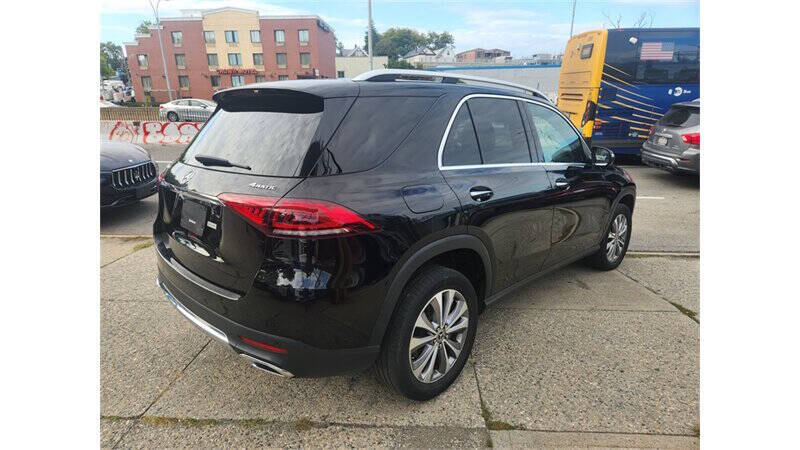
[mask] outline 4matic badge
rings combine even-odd
[[[248,186],[259,189],[270,190],[275,190],[275,186],[273,185],[266,185],[257,183],[253,182],[255,183],[250,183]]]

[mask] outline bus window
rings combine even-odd
[[[580,52],[580,58],[583,59],[587,59],[591,57],[594,43],[590,43],[590,44],[583,45]]]
[[[606,50],[605,65],[612,67],[608,71],[609,74],[628,83],[633,83],[633,78],[636,67],[637,59],[638,55],[636,51],[637,47],[634,43],[632,43],[632,39],[637,37],[639,30],[609,30]],[[633,42],[637,42],[637,39],[634,39]]]
[[[638,59],[634,79],[635,83],[644,84],[674,84],[678,83],[691,84],[699,83],[700,64],[699,59],[699,37],[697,32],[688,31],[674,32],[641,32],[638,50]]]

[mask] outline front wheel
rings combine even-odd
[[[178,121],[179,118],[177,113],[170,111],[167,115],[167,117],[170,122],[174,122]]]
[[[477,296],[471,283],[459,272],[442,266],[430,266],[422,271],[408,283],[400,300],[400,304],[391,322],[376,365],[379,378],[397,391],[414,400],[429,400],[447,389],[460,374],[472,349],[477,327]]]
[[[612,270],[619,266],[625,256],[630,241],[631,233],[631,212],[627,205],[621,203],[615,208],[611,221],[604,235],[604,239],[601,246],[595,254],[591,255],[585,260],[587,264],[601,270]]]

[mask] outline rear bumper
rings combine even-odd
[[[672,154],[656,150],[646,142],[642,146],[641,158],[643,163],[651,167],[657,168],[673,172],[679,172],[699,174],[700,168],[700,157],[699,150],[687,150],[680,154]]]
[[[379,346],[342,349],[319,349],[298,341],[253,330],[223,317],[194,300],[169,281],[169,277],[181,274],[165,274],[164,270],[171,270],[160,263],[157,283],[167,298],[183,316],[211,337],[230,346],[232,350],[247,360],[254,367],[280,377],[316,377],[336,375],[366,368],[374,362],[379,352]],[[243,341],[243,337],[281,349],[282,352],[267,351],[247,344]],[[163,258],[157,250],[158,258]]]

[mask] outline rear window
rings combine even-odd
[[[668,111],[658,122],[658,125],[678,127],[687,127],[698,126],[700,123],[700,112],[698,108],[683,106],[673,106]]]
[[[397,148],[420,120],[436,99],[432,97],[358,97],[346,117],[325,149],[311,174],[315,176],[330,175],[368,170],[378,165]]]
[[[309,148],[323,115],[323,103],[321,98],[304,95],[250,95],[240,94],[240,98],[223,103],[220,108],[201,129],[181,160],[191,165],[204,166],[193,157],[200,155],[226,159],[238,165],[249,166],[250,170],[234,167],[224,167],[212,166],[211,169],[270,176],[293,176]]]

